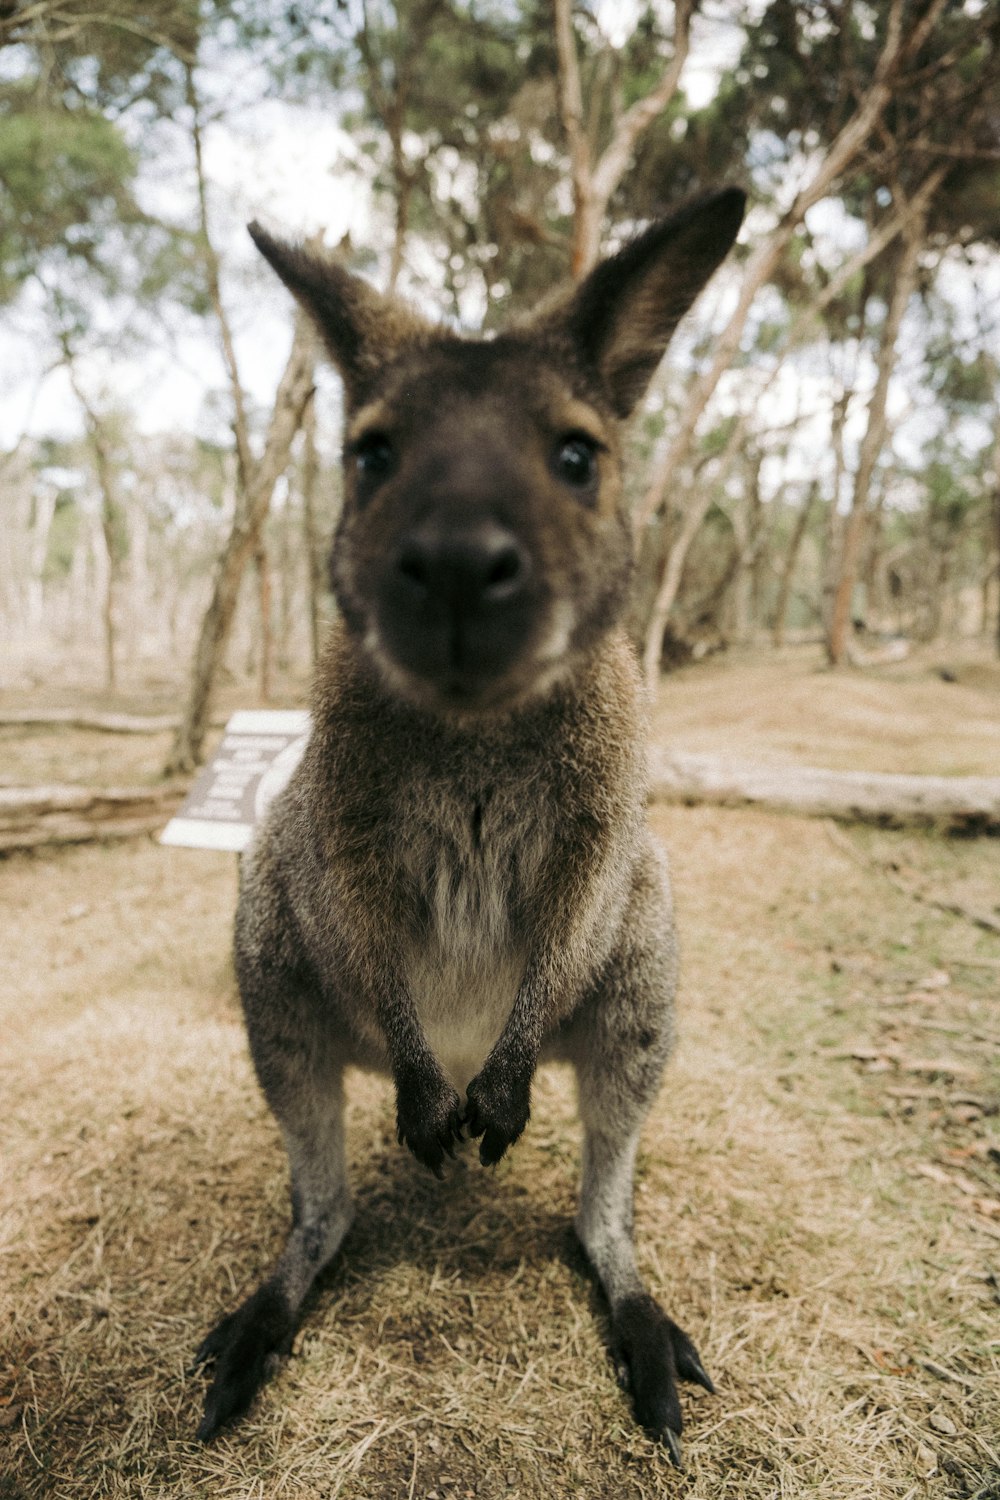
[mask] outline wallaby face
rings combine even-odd
[[[598,269],[577,293],[524,329],[488,342],[469,342],[433,329],[336,267],[251,229],[259,248],[316,320],[346,381],[345,505],[332,556],[332,581],[344,619],[395,691],[427,706],[459,714],[506,708],[544,691],[568,671],[621,616],[629,586],[633,548],[620,477],[620,422],[642,393],[680,316],[728,248],[742,215],[743,195],[731,189],[684,210]]]
[[[301,763],[242,861],[234,956],[253,1063],[287,1146],[293,1218],[281,1257],[255,1292],[207,1336],[197,1358],[216,1365],[198,1436],[207,1439],[249,1407],[276,1354],[289,1349],[309,1287],[343,1244],[353,1213],[344,1149],[342,1072],[348,1064],[387,1071],[395,1082],[398,1140],[436,1174],[470,1136],[484,1165],[496,1164],[526,1129],[537,1062],[562,1059],[575,1069],[584,1140],[577,1234],[609,1304],[612,1354],[640,1421],[680,1463],[678,1379],[713,1389],[693,1342],[647,1292],[636,1265],[632,1236],[633,1169],[639,1136],[672,1045],[677,960],[666,865],[645,824],[644,697],[634,654],[620,625],[633,554],[620,471],[620,425],[643,393],[677,322],[733,241],[743,214],[743,193],[730,189],[706,196],[652,227],[529,322],[486,342],[442,332],[329,259],[250,229],[258,246],[318,325],[345,385],[345,503],[330,566],[341,614],[314,682],[313,730]]]
[[[610,423],[538,354],[509,338],[484,345],[441,342],[389,368],[385,393],[353,415],[346,434],[347,504],[333,556],[333,580],[343,613],[395,689],[428,707],[467,712],[504,708],[546,689],[620,613],[630,574],[632,551],[626,515],[622,514],[615,434]]]

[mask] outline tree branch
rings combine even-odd
[[[192,137],[195,161],[199,219],[199,236],[211,303],[218,324],[224,360],[228,376],[234,411],[234,430],[240,479],[238,491],[244,500],[253,469],[245,397],[239,373],[232,332],[221,294],[221,275],[219,258],[210,234],[199,100],[195,88],[193,68],[189,62],[185,67],[187,102],[192,114]]]

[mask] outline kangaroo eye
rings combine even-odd
[[[556,467],[560,477],[573,487],[581,489],[589,487],[595,480],[597,472],[597,452],[598,444],[587,435],[576,434],[561,441],[556,454]]]
[[[384,433],[374,431],[362,436],[353,446],[353,457],[358,474],[363,478],[370,481],[381,479],[388,475],[394,464],[395,457],[392,443]]]

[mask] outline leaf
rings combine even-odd
[[[936,1453],[928,1444],[921,1442],[918,1446],[916,1456],[916,1469],[921,1478],[929,1478],[937,1472],[938,1466],[938,1461]]]

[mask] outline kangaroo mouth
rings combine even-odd
[[[553,632],[541,630],[536,621],[522,621],[515,627],[499,633],[479,632],[450,633],[451,640],[431,632],[423,634],[412,629],[403,635],[378,630],[376,655],[391,686],[403,697],[432,711],[466,715],[506,712],[546,690],[563,665],[545,647]]]
[[[539,657],[539,649],[550,632],[546,630],[547,603],[539,592],[523,590],[514,598],[499,597],[470,604],[431,594],[416,598],[394,587],[384,590],[376,614],[376,633],[380,657],[404,695],[434,708],[470,712],[503,708],[530,694],[540,671],[549,665]]]

